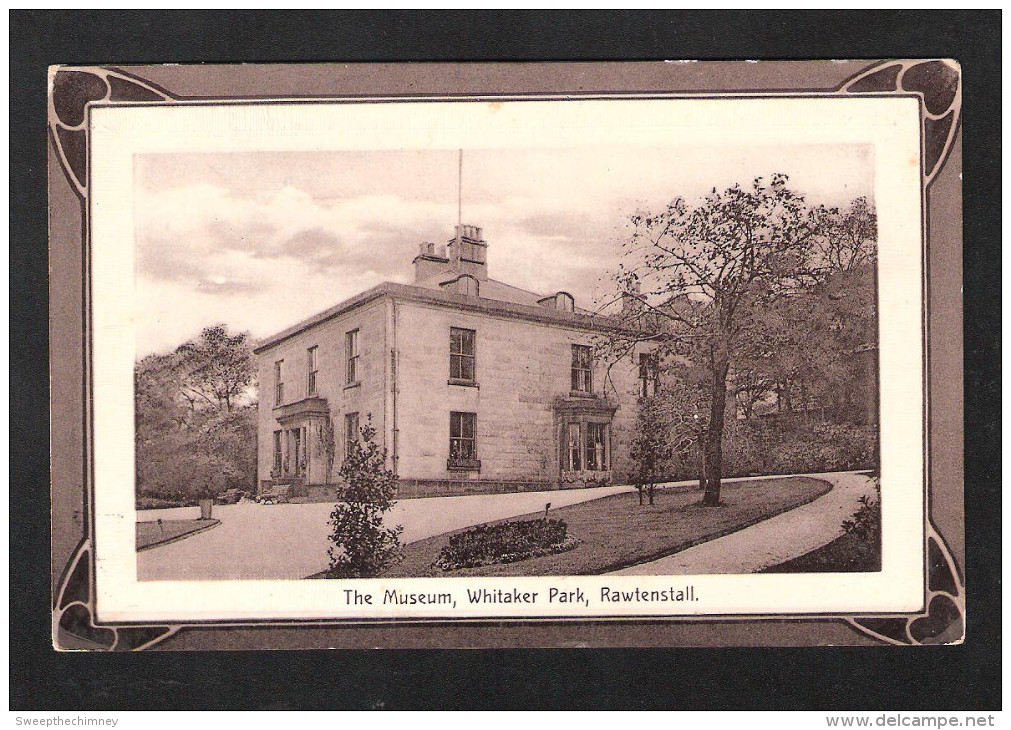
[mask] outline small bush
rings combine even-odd
[[[859,500],[860,506],[849,518],[843,521],[842,528],[846,534],[851,534],[869,543],[877,544],[880,540],[881,532],[881,513],[880,482],[875,478],[876,488],[876,497],[865,495],[861,496]]]
[[[435,565],[443,570],[448,570],[492,564],[514,562],[575,547],[575,542],[568,539],[566,522],[558,518],[507,522],[494,525],[480,525],[451,537],[448,545],[442,549]]]

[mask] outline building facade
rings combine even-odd
[[[383,283],[261,342],[256,349],[259,366],[258,470],[261,492],[292,484],[325,485],[327,424],[332,426],[337,452],[330,481],[335,482],[344,449],[369,419],[388,455],[388,466],[400,476],[401,495],[458,494],[572,487],[627,481],[630,475],[629,450],[638,395],[644,387],[636,353],[611,368],[593,358],[593,341],[615,326],[613,319],[580,308],[566,291],[542,297],[488,277],[487,248],[480,227],[462,226],[444,248],[424,243],[414,261],[414,284]]]

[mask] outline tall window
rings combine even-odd
[[[470,461],[476,459],[475,431],[476,427],[476,414],[465,412],[450,412],[450,461]]]
[[[578,345],[572,345],[571,391],[591,394],[593,390],[592,375],[592,351],[590,346]]]
[[[352,444],[358,441],[360,432],[359,425],[359,414],[356,412],[345,414],[345,453],[350,454],[352,450]]]
[[[346,383],[350,385],[359,383],[359,330],[356,329],[346,333],[345,341],[346,359]]]
[[[273,432],[273,471],[278,473],[281,471],[282,463],[282,431],[278,430]]]
[[[582,461],[581,456],[582,445],[580,423],[569,423],[567,430],[567,451],[566,462],[562,467],[568,470],[575,471],[581,470]]]
[[[475,340],[476,334],[474,330],[455,328],[450,329],[450,379],[473,382],[475,378]]]
[[[656,394],[659,383],[659,370],[656,355],[653,353],[641,353],[639,356],[639,397],[647,397]]]
[[[302,428],[298,428],[291,431],[292,441],[292,449],[294,456],[294,476],[301,476],[302,472],[303,448]]]
[[[283,360],[275,361],[274,368],[275,390],[275,406],[281,406],[284,402],[284,386],[282,378],[282,368]]]
[[[318,347],[314,346],[307,349],[308,374],[307,391],[307,396],[313,396],[317,394],[318,351]]]
[[[591,422],[586,424],[587,428],[587,433],[585,447],[586,458],[585,459],[585,469],[592,471],[599,471],[605,469],[605,439],[606,425],[602,423],[595,423]]]

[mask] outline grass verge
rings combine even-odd
[[[213,527],[221,523],[216,518],[207,520],[163,520],[140,522],[136,523],[136,550],[140,551],[173,542]]]
[[[881,556],[880,545],[877,545],[853,533],[843,535],[824,546],[815,550],[780,564],[766,568],[759,572],[768,573],[877,572],[881,570]]]
[[[403,561],[387,570],[383,577],[432,577],[582,575],[601,574],[661,558],[751,525],[812,501],[832,489],[827,482],[806,477],[788,477],[780,479],[760,480],[724,484],[721,495],[723,503],[720,507],[701,507],[699,490],[657,490],[655,505],[639,506],[636,492],[619,494],[554,510],[550,516],[568,522],[568,534],[581,542],[574,549],[561,553],[536,557],[516,563],[489,565],[443,572],[433,565],[450,536],[464,530],[444,534],[406,545]],[[490,523],[532,518],[533,514]]]

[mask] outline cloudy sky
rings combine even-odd
[[[447,242],[457,219],[457,151],[409,150],[376,152],[143,154],[135,157],[135,209],[137,260],[137,356],[168,351],[216,321],[262,338],[382,281],[410,282],[414,276],[411,261],[422,241]],[[821,146],[721,148],[673,147],[659,149],[603,147],[538,150],[464,150],[462,222],[484,227],[491,277],[537,292],[570,291],[580,306],[592,308],[594,298],[605,294],[607,272],[616,266],[618,242],[628,235],[627,217],[638,209],[658,209],[677,195],[696,200],[713,187],[721,188],[775,172],[789,173],[792,186],[814,202],[843,206],[858,195],[873,196],[873,161],[867,146]]]

